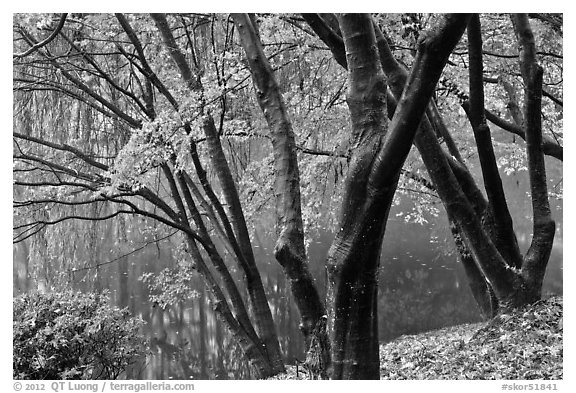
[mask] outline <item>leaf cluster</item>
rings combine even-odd
[[[186,250],[179,247],[177,250],[179,260],[176,268],[166,268],[156,274],[151,272],[143,274],[140,278],[151,290],[150,301],[164,309],[169,306],[178,304],[200,296],[194,281],[197,277],[197,273],[196,268],[192,260],[186,254]]]

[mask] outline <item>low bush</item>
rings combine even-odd
[[[128,367],[140,359],[146,352],[145,338],[138,332],[144,321],[132,317],[126,309],[120,309],[110,306],[108,296],[104,294],[84,294],[67,291],[68,292],[43,294],[38,293],[26,294],[13,299],[13,378],[18,379],[116,379]]]

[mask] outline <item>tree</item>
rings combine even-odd
[[[543,156],[545,145],[547,152],[557,158],[562,159],[561,148],[557,142],[543,143],[540,114],[541,110],[541,78],[535,70],[542,69],[537,64],[534,40],[527,17],[523,15],[512,16],[520,48],[520,68],[526,91],[523,115],[525,123],[509,126],[485,109],[483,99],[482,53],[479,18],[475,15],[468,28],[470,67],[470,100],[461,92],[474,132],[488,200],[483,195],[461,157],[433,102],[421,124],[415,142],[437,191],[443,202],[452,225],[454,236],[474,294],[486,315],[494,315],[499,305],[507,307],[514,307],[538,300],[554,234],[554,224],[551,218],[548,204]],[[490,133],[484,115],[509,131],[515,128],[525,137],[534,209],[534,233],[532,245],[523,258],[519,251],[491,144]],[[398,99],[403,90],[407,76],[406,70],[392,55],[384,35],[379,36],[379,52],[385,72],[388,76],[392,94]],[[320,17],[315,17],[315,30],[333,52],[342,52],[342,45],[322,29],[329,29],[328,22]],[[439,134],[446,142],[450,154],[441,149],[435,133]]]
[[[237,191],[225,159],[212,116],[203,112],[203,85],[196,79],[177,46],[165,16],[152,15],[158,31],[183,80],[188,91],[179,91],[176,97],[161,80],[150,64],[143,44],[127,18],[118,13],[114,34],[122,33],[128,40],[131,49],[125,50],[119,41],[105,39],[105,47],[83,49],[82,31],[87,21],[80,15],[80,28],[66,33],[60,30],[61,41],[53,43],[55,54],[48,48],[37,43],[33,36],[20,26],[16,30],[39,58],[24,63],[14,82],[20,84],[16,91],[24,92],[36,81],[41,87],[31,91],[54,91],[73,98],[75,108],[87,110],[90,116],[99,116],[102,122],[112,121],[112,138],[99,134],[105,140],[96,142],[95,150],[103,147],[111,153],[113,165],[98,161],[99,151],[84,152],[65,143],[56,143],[25,133],[13,133],[16,138],[49,148],[57,154],[72,153],[73,160],[41,153],[36,155],[17,147],[16,159],[29,164],[18,170],[49,171],[49,175],[36,182],[15,182],[17,186],[45,188],[67,188],[66,198],[58,199],[58,192],[40,200],[33,199],[15,203],[19,208],[47,204],[79,206],[101,202],[110,202],[128,208],[121,208],[110,214],[94,217],[68,215],[56,220],[37,219],[15,228],[20,231],[15,240],[22,240],[42,230],[44,226],[70,219],[103,220],[122,214],[137,214],[154,219],[180,231],[184,236],[196,270],[203,276],[214,298],[214,308],[228,327],[261,377],[282,371],[283,365],[275,330],[258,271],[255,266],[246,224],[241,209]],[[197,203],[207,207],[213,225],[218,227],[245,276],[251,310],[254,316],[252,321],[239,289],[214,242],[197,207]],[[194,115],[195,126],[204,132],[213,166],[219,178],[222,191],[230,209],[227,213],[208,179],[192,136],[191,119]],[[112,54],[104,54],[103,59],[117,61],[131,70],[126,74],[114,75],[114,65],[98,63],[99,50],[112,50]],[[146,185],[145,177],[153,172],[164,176],[156,191]],[[60,61],[60,51],[69,51],[81,59],[75,63],[72,56],[70,63]],[[185,149],[189,167],[185,170],[174,148]],[[59,72],[55,81],[42,72],[42,65]],[[121,146],[109,147],[116,137],[122,138]],[[74,121],[69,116],[58,125],[65,127]],[[183,108],[180,100],[187,95],[193,96],[185,99],[191,108]],[[162,101],[156,102],[154,88],[162,95]],[[57,138],[63,140],[74,135],[61,135]],[[91,133],[91,124],[81,124]],[[26,110],[42,110],[39,105]],[[186,114],[193,107],[199,112]],[[61,104],[60,96],[55,94],[57,103]],[[206,260],[210,262],[215,272],[208,267]],[[135,119],[134,112],[144,120]],[[75,40],[67,34],[76,34]],[[169,191],[163,195],[165,185]],[[196,181],[190,176],[195,172]],[[39,75],[33,75],[40,68]]]
[[[527,16],[512,17],[521,48],[521,76],[528,87],[523,114],[508,105],[517,124],[503,119],[484,104],[484,85],[494,78],[484,77],[480,19],[477,15],[430,15],[430,27],[422,31],[421,15],[403,14],[401,34],[396,29],[398,16],[351,14],[305,14],[301,16],[209,15],[99,15],[16,15],[14,25],[14,77],[15,243],[38,239],[49,248],[48,229],[74,221],[93,223],[137,215],[179,233],[191,262],[179,267],[184,272],[194,269],[204,278],[213,306],[261,378],[284,370],[282,355],[249,235],[249,215],[254,203],[244,200],[240,181],[250,159],[239,158],[244,148],[229,141],[235,136],[249,142],[262,135],[271,142],[274,192],[277,238],[275,257],[284,269],[300,312],[303,337],[311,344],[327,313],[331,350],[331,378],[379,378],[376,293],[380,251],[390,208],[401,174],[438,194],[445,207],[459,253],[475,297],[486,314],[493,315],[499,306],[515,307],[538,299],[554,232],[547,200],[544,153],[562,159],[562,147],[552,136],[541,137],[541,68],[536,64],[544,55],[537,53]],[[306,253],[306,208],[303,182],[304,154],[314,157],[336,157],[346,167],[335,237],[327,259],[328,291],[325,304],[308,265]],[[500,178],[487,120],[526,140],[535,220],[533,245],[524,258],[520,255]],[[444,92],[460,100],[470,120],[488,198],[484,197],[446,124],[451,111],[441,110],[438,94]],[[351,130],[334,127],[322,134],[334,142],[337,131],[343,148],[326,150],[301,144],[322,131],[298,130],[312,116],[334,108],[351,119]],[[327,80],[332,71],[322,51],[327,45],[335,62],[345,68],[348,77],[347,110],[340,103],[344,86]],[[431,180],[403,168],[413,143],[417,147]],[[514,86],[520,81],[504,74],[496,80],[504,87],[511,103],[517,103]],[[547,93],[555,107],[545,109],[552,114],[563,104],[554,90]],[[272,20],[292,28],[290,40],[281,35]],[[251,78],[260,110],[254,109],[247,81]],[[403,50],[394,46],[394,40],[413,40],[413,47]],[[455,47],[468,26],[468,50]],[[448,59],[469,54],[463,70]],[[469,77],[470,94],[463,93],[461,73]],[[310,78],[309,63],[326,76]],[[299,85],[286,75],[298,68]],[[243,282],[234,279],[233,269],[243,273]],[[511,27],[496,27],[511,34]],[[263,113],[266,125],[258,124]]]
[[[352,121],[353,143],[350,166],[345,185],[343,202],[337,234],[329,252],[327,269],[329,277],[328,299],[332,328],[332,377],[351,379],[379,378],[379,363],[376,298],[379,256],[389,210],[403,164],[408,154],[421,117],[433,92],[436,83],[452,49],[457,43],[466,26],[466,16],[447,17],[443,25],[419,43],[418,53],[403,95],[389,126],[386,117],[386,83],[376,48],[376,37],[371,17],[366,15],[342,15],[338,20],[342,33],[349,73],[349,90],[347,99]]]

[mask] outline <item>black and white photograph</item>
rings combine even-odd
[[[178,12],[12,12],[12,381],[7,385],[15,391],[206,391],[217,380],[256,382],[247,391],[282,388],[311,390],[335,385],[290,380],[380,380],[368,389],[402,389],[395,380],[464,382],[487,391],[564,391],[563,286],[564,13],[448,12],[381,12],[387,5],[374,3],[349,13],[267,12],[265,5],[243,8],[254,13],[196,12],[192,2],[178,5]],[[462,391],[470,385],[457,384],[442,391]],[[517,12],[543,8],[516,5]]]

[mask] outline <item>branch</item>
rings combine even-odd
[[[40,163],[52,169],[54,169],[67,174],[73,177],[89,181],[95,183],[99,183],[102,179],[89,174],[72,169],[59,164],[57,164],[41,158],[27,154],[20,154],[13,157],[15,159],[27,160]]]
[[[102,106],[97,104],[88,99],[88,97],[84,97],[78,93],[66,88],[63,86],[51,81],[35,81],[18,78],[14,78],[14,91],[53,91],[60,92],[76,100],[85,104],[101,113],[107,117],[118,120],[123,120],[116,114],[107,110]],[[25,83],[36,86],[33,87],[23,86],[20,87],[16,85],[16,82]],[[48,86],[46,87],[35,87],[37,86]]]
[[[120,210],[109,215],[100,217],[93,217],[79,216],[73,215],[60,218],[52,221],[40,220],[36,221],[33,223],[24,224],[13,227],[14,230],[22,229],[33,226],[40,226],[43,228],[49,225],[54,225],[64,221],[74,219],[74,220],[97,221],[102,221],[110,219],[120,214],[134,214],[134,211]],[[13,238],[13,243],[17,243],[23,241],[31,235],[26,236],[25,238],[21,238],[20,233]],[[33,233],[37,233],[37,231]]]
[[[485,109],[486,118],[495,125],[504,130],[519,136],[524,140],[526,140],[525,132],[523,128],[513,123],[507,121],[498,116],[494,113],[487,109]],[[552,138],[542,135],[542,147],[544,154],[548,155],[557,159],[563,162],[563,147]],[[463,106],[467,105],[465,102]]]
[[[44,40],[33,45],[26,51],[22,53],[13,55],[13,58],[21,58],[27,56],[32,53],[43,47],[55,39],[56,37],[62,29],[65,23],[67,17],[67,13],[62,13],[59,22],[55,30]]]
[[[561,36],[563,36],[563,14],[545,13],[531,13],[527,15],[531,18],[537,19],[547,24],[557,33]]]
[[[148,117],[153,118],[154,116],[154,111],[150,112],[148,108],[138,99],[135,94],[125,89],[119,85],[113,80],[111,76],[104,72],[92,57],[88,54],[75,45],[76,44],[65,35],[63,33],[62,36],[69,44],[73,48],[90,64],[109,85],[121,93],[128,97],[132,99],[136,104]],[[87,69],[85,71],[89,72]]]
[[[173,60],[176,64],[180,72],[183,79],[187,84],[188,88],[193,91],[201,90],[199,75],[194,75],[184,55],[178,46],[173,35],[167,20],[165,14],[150,14],[155,23],[158,30],[160,32],[164,42],[168,49]]]
[[[97,191],[97,188],[96,188],[84,183],[70,182],[66,181],[52,182],[45,181],[39,182],[25,182],[17,180],[12,184],[25,187],[61,187],[68,186],[85,188],[91,191]]]
[[[347,62],[345,54],[344,42],[339,34],[335,32],[319,14],[313,14],[303,13],[302,17],[314,31],[322,41],[326,44],[333,54],[334,58],[342,67],[347,68]]]
[[[543,87],[542,92],[543,96],[547,97],[548,98],[555,103],[560,106],[563,106],[563,101],[555,96],[551,93],[545,89]],[[488,83],[492,83],[496,84],[501,83],[501,78],[498,78],[484,77],[483,80]],[[519,55],[518,55],[514,57],[519,57]]]
[[[138,128],[142,125],[140,122],[122,111],[115,105],[98,94],[84,83],[64,69],[62,65],[56,61],[56,58],[50,54],[49,50],[44,50],[42,53],[43,57],[57,69],[67,79],[74,84],[77,88],[90,96],[115,114],[134,128]],[[29,34],[23,30],[22,31],[23,36],[30,42],[35,43],[35,39]]]
[[[68,201],[56,199],[48,198],[46,199],[41,199],[21,201],[13,201],[13,206],[16,208],[24,207],[39,204],[50,204],[48,203],[57,204],[71,206],[78,206],[90,204],[98,202],[105,202],[109,200],[105,198],[96,198],[89,200]]]
[[[546,90],[544,89],[542,89],[542,95],[548,98],[558,105],[561,106],[563,106],[563,101],[556,97]]]
[[[300,150],[302,153],[307,154],[319,156],[324,156],[340,158],[349,160],[351,155],[343,153],[338,153],[334,151],[330,151],[314,149],[307,148],[300,145],[296,145],[296,149]],[[416,173],[405,169],[401,169],[401,174],[410,179],[420,184],[426,188],[432,191],[436,190],[435,186],[427,179]]]
[[[17,138],[22,139],[40,144],[49,147],[62,151],[67,151],[72,153],[81,159],[85,162],[101,170],[108,171],[109,167],[106,165],[96,161],[91,158],[86,154],[80,150],[76,148],[66,144],[58,144],[54,143],[38,138],[16,132],[13,132],[13,136]]]
[[[142,250],[147,247],[151,244],[155,244],[167,239],[179,232],[175,231],[167,235],[152,241],[145,242],[144,245],[111,260],[94,265],[81,268],[69,269],[68,272],[73,273],[86,270],[97,268],[114,263],[137,252]]]
[[[124,30],[135,48],[143,68],[138,67],[142,74],[149,79],[168,100],[175,109],[178,110],[178,104],[168,89],[160,80],[154,72],[147,61],[142,45],[136,34],[123,14],[117,13],[115,15]],[[124,50],[120,47],[118,48],[122,51]],[[130,61],[130,56],[126,56]]]

